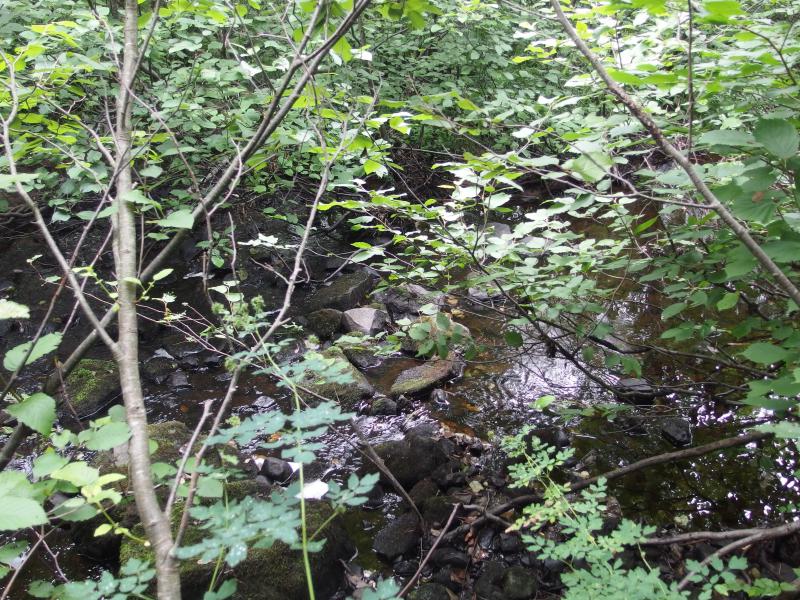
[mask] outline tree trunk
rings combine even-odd
[[[154,489],[151,473],[146,413],[139,371],[138,348],[138,330],[136,306],[138,292],[137,275],[137,237],[135,217],[132,204],[126,200],[132,189],[131,156],[131,96],[138,56],[137,38],[138,0],[125,0],[124,51],[116,115],[116,138],[119,172],[116,189],[114,224],[114,251],[118,297],[118,352],[116,357],[127,418],[132,434],[129,444],[129,468],[137,509],[155,554],[158,596],[160,600],[180,600],[180,583],[176,560],[171,556],[172,538],[169,518],[161,510]]]

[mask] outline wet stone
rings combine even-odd
[[[393,566],[393,570],[395,574],[400,577],[408,577],[413,576],[416,572],[419,566],[419,562],[412,560],[402,560],[397,562]]]
[[[440,382],[453,376],[458,370],[459,361],[449,358],[432,360],[421,365],[405,370],[400,373],[391,387],[390,394],[394,396],[419,392],[434,386]]]
[[[513,554],[521,552],[524,550],[524,546],[519,536],[511,534],[501,533],[499,543],[501,552],[508,554]]]
[[[383,303],[387,308],[392,317],[396,320],[405,316],[410,316],[414,317],[418,315],[421,307],[426,304],[443,304],[444,294],[440,292],[434,292],[415,284],[408,285],[395,286],[379,290],[372,295],[373,300]]]
[[[376,534],[373,544],[373,548],[377,554],[390,561],[410,551],[416,547],[420,539],[420,530],[419,521],[414,513],[406,513],[392,521]]]
[[[313,311],[325,308],[333,308],[343,311],[349,310],[359,304],[373,287],[373,279],[365,271],[339,276],[330,286],[321,288],[315,292],[308,302],[308,309]]]
[[[410,600],[450,600],[450,595],[449,595],[446,587],[439,583],[425,583],[409,593],[407,598]]]
[[[370,414],[374,416],[392,416],[397,414],[398,410],[397,403],[393,400],[385,396],[379,396],[373,400],[370,409]]]
[[[660,432],[663,437],[672,444],[677,447],[681,447],[691,444],[692,440],[692,431],[690,423],[683,419],[675,417],[671,417],[664,420],[660,427]]]
[[[637,378],[625,378],[619,380],[614,388],[619,399],[624,402],[631,402],[639,404],[645,404],[650,403],[656,398],[656,390],[650,383],[643,379]]]
[[[293,472],[291,465],[287,461],[274,457],[266,457],[258,473],[271,481],[279,483],[287,481],[292,476]]]
[[[186,374],[182,371],[179,370],[174,372],[169,376],[167,380],[167,384],[173,391],[177,391],[181,390],[190,389],[192,386]]]
[[[438,548],[432,555],[431,560],[438,565],[448,565],[459,568],[466,568],[469,563],[469,558],[465,552],[452,548]]]
[[[178,365],[175,360],[166,356],[157,356],[152,357],[143,364],[142,371],[146,379],[155,384],[160,385],[164,383],[172,373],[178,369]]]

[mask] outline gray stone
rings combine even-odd
[[[388,319],[388,315],[383,311],[375,308],[367,307],[361,307],[348,310],[344,312],[343,321],[346,332],[360,332],[369,335],[374,335],[382,330]]]
[[[430,395],[430,401],[440,407],[445,407],[449,406],[449,403],[446,390],[441,389],[434,389]]]
[[[322,340],[328,340],[340,329],[343,315],[342,311],[331,308],[324,308],[311,313],[306,317],[308,329]]]
[[[118,370],[115,362],[110,360],[81,359],[65,380],[65,385],[69,402],[77,415],[81,418],[100,416],[101,411],[121,396]],[[65,403],[60,410],[63,415],[71,416],[72,412]]]
[[[192,386],[186,374],[183,371],[179,370],[170,374],[167,381],[167,385],[174,391],[188,389],[190,389]]]
[[[690,423],[683,419],[676,417],[670,417],[663,420],[660,429],[661,435],[674,446],[679,447],[689,445],[692,441],[692,431]]]
[[[166,338],[164,342],[165,348],[169,355],[180,361],[194,355],[202,352],[204,348],[201,344],[193,340],[185,338],[179,335],[171,335]]]
[[[526,600],[532,597],[537,589],[537,581],[534,571],[520,566],[512,566],[503,572],[502,583],[503,591],[510,600]]]
[[[393,286],[378,291],[371,295],[373,299],[384,304],[391,315],[396,320],[406,316],[417,317],[421,307],[427,304],[440,305],[444,303],[444,294],[440,292],[434,292],[416,284],[405,284],[407,285]]]
[[[397,396],[404,394],[411,394],[425,390],[451,377],[460,370],[460,361],[452,357],[452,353],[447,359],[436,359],[430,360],[423,364],[403,371],[397,377],[390,390],[390,395]]]
[[[333,308],[343,311],[349,310],[359,304],[374,285],[372,277],[363,271],[339,276],[330,286],[321,288],[315,292],[308,302],[308,309],[312,311],[324,308]]]
[[[377,554],[390,561],[414,549],[420,541],[421,534],[419,521],[416,515],[412,513],[407,513],[390,522],[378,532],[374,539],[373,548]]]
[[[512,234],[512,230],[510,226],[504,223],[496,222],[488,222],[486,229],[486,233],[491,236],[499,236],[508,235]]]

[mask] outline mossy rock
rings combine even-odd
[[[351,381],[347,383],[324,382],[319,378],[308,378],[303,385],[315,393],[328,399],[339,402],[342,407],[348,410],[353,408],[361,399],[371,396],[374,392],[374,388],[359,370],[349,362],[342,349],[337,346],[333,346],[321,353],[326,359],[333,359],[346,365],[344,371],[350,375]],[[308,400],[314,401],[319,399],[312,396]]]
[[[68,400],[75,412],[81,419],[99,416],[102,411],[119,397],[121,393],[118,370],[115,362],[110,360],[92,359],[83,359],[75,366],[66,379],[65,384],[68,394]],[[65,405],[61,410],[63,416],[73,414]]]
[[[308,597],[306,580],[301,551],[292,549],[280,542],[267,549],[249,549],[246,559],[223,577],[234,577],[237,581],[237,591],[233,598],[237,600],[300,600]],[[342,569],[340,561],[352,557],[353,547],[337,518],[324,529],[325,544],[321,551],[310,554],[311,571],[317,598],[330,598],[340,586],[342,578]],[[201,598],[208,587],[214,568],[214,563],[201,564],[194,560],[182,561],[179,568],[183,598]],[[320,502],[307,503],[307,522],[309,531],[316,531],[332,514],[332,510],[328,504]],[[132,558],[153,561],[152,551],[138,543],[126,539],[121,546],[120,559],[122,563]],[[258,493],[253,481],[230,483],[227,488],[229,497],[240,494],[251,495]],[[186,532],[183,545],[190,545],[202,539],[203,531],[190,525]],[[173,528],[177,528],[183,506],[179,504],[173,512]],[[142,528],[138,525],[133,534],[140,534]]]
[[[430,388],[452,376],[460,370],[460,362],[452,354],[446,359],[435,358],[420,365],[401,372],[392,385],[390,391],[390,396],[397,396],[405,394],[413,394]]]
[[[345,311],[358,306],[367,294],[373,289],[375,282],[367,272],[356,272],[339,276],[330,286],[319,288],[308,301],[305,308],[309,311],[314,311],[325,308],[332,308]]]

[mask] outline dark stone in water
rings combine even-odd
[[[420,539],[420,525],[417,516],[412,513],[407,513],[392,521],[376,534],[373,544],[373,548],[377,554],[390,561],[408,552],[416,547]]]
[[[524,546],[519,536],[511,534],[501,533],[500,536],[500,551],[507,554],[513,554],[521,552],[524,550]]]
[[[187,375],[182,371],[179,370],[172,373],[169,377],[167,381],[167,385],[174,391],[190,389],[192,386],[188,379]]]
[[[436,496],[438,494],[439,490],[438,486],[429,478],[425,478],[414,485],[409,491],[409,495],[415,504],[419,505],[429,498]]]
[[[624,402],[632,402],[638,404],[645,404],[652,403],[657,395],[657,391],[650,383],[643,379],[637,378],[625,378],[619,380],[614,388],[618,398]]]
[[[424,583],[408,594],[408,600],[450,600],[450,595],[449,595],[446,587],[439,583]]]
[[[452,548],[437,548],[431,557],[431,560],[438,565],[448,565],[460,568],[466,568],[469,563],[469,558],[465,552]]]
[[[485,561],[483,565],[483,569],[474,587],[474,591],[479,599],[497,599],[502,598],[502,592],[498,585],[505,569],[502,563],[495,561]]]
[[[533,438],[536,437],[549,446],[555,447],[559,449],[569,446],[571,441],[567,431],[560,427],[544,427],[531,430],[526,438],[529,444]]]
[[[660,430],[662,436],[676,447],[680,447],[688,445],[692,442],[692,431],[690,423],[683,419],[676,417],[671,417],[664,420],[661,425]]]
[[[396,562],[393,566],[394,574],[400,577],[409,577],[415,574],[419,566],[419,562],[412,560],[403,560]]]
[[[444,294],[440,292],[433,292],[415,284],[391,287],[375,292],[372,296],[373,300],[383,303],[387,308],[392,317],[396,320],[405,316],[418,316],[421,307],[426,304],[441,304],[444,298]]]
[[[491,550],[495,548],[497,535],[493,527],[489,526],[481,530],[478,537],[478,543],[480,547],[486,550]]]
[[[445,565],[434,573],[431,578],[431,582],[440,584],[446,587],[453,592],[459,592],[462,586],[459,582],[459,578],[455,574],[456,567]]]
[[[403,394],[413,394],[434,386],[440,382],[456,375],[463,364],[452,356],[445,359],[430,360],[421,365],[402,371],[392,385],[389,395],[396,396]]]
[[[503,591],[509,600],[526,600],[532,597],[537,589],[537,582],[534,571],[520,566],[513,566],[505,570],[502,579],[502,585]]]
[[[287,461],[274,457],[266,457],[258,473],[273,482],[281,483],[286,481],[292,476],[293,472],[291,465]]]
[[[432,391],[430,395],[430,401],[438,406],[445,407],[450,405],[448,400],[447,393],[444,389],[437,388]]]
[[[175,360],[166,356],[156,355],[145,362],[142,367],[143,374],[148,380],[155,384],[160,385],[164,383],[172,373],[178,369],[178,365]]]

